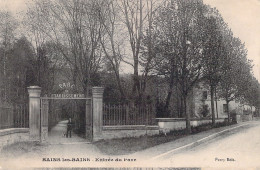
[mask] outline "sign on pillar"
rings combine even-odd
[[[93,141],[97,141],[101,139],[102,139],[102,135],[103,117],[103,96],[104,88],[102,87],[94,87],[92,88],[93,112]]]
[[[28,86],[29,100],[29,134],[30,140],[35,141],[40,141],[41,136],[40,135],[40,100],[41,88],[38,86],[30,86],[29,88]]]

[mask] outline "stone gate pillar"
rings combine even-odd
[[[93,136],[92,119],[93,115],[92,114],[92,102],[91,98],[88,99],[87,97],[86,102],[86,110],[85,117],[86,115],[85,122],[85,128],[86,132],[85,130],[86,139],[90,140],[91,141],[93,140]]]
[[[104,88],[102,87],[94,87],[92,88],[93,112],[93,141],[96,141],[102,139],[102,135],[103,117],[103,96]]]
[[[40,135],[40,100],[41,88],[38,86],[31,86],[26,89],[28,89],[29,97],[29,134],[30,140],[35,141],[40,141],[41,136]]]

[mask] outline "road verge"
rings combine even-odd
[[[200,139],[185,145],[177,147],[177,148],[172,149],[168,151],[152,157],[151,160],[155,160],[160,159],[167,156],[167,155],[172,154],[175,152],[176,152],[189,148],[199,145],[204,142],[208,141],[217,137],[223,134],[224,133],[234,130],[247,125],[252,124],[252,122],[247,122],[245,123],[236,125],[232,127],[230,127],[227,129],[225,129],[210,135],[202,138]]]

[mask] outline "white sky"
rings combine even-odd
[[[27,0],[0,0],[0,8],[3,9],[9,10],[13,12],[14,13],[21,11],[26,9],[26,4]]]
[[[222,15],[224,19],[232,30],[235,36],[240,38],[245,44],[248,50],[248,58],[252,60],[254,65],[253,71],[255,76],[260,83],[260,0],[202,0],[207,4],[211,5],[211,7],[215,7],[219,10]]]
[[[260,0],[204,0],[205,3],[217,8],[220,12],[225,20],[228,24],[231,29],[232,29],[235,36],[240,38],[245,43],[248,50],[248,58],[252,60],[254,65],[253,71],[255,76],[260,83]],[[12,11],[14,13],[20,12],[26,9],[26,4],[31,0],[0,0],[0,9],[4,9]]]

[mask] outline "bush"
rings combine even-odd
[[[158,118],[162,118],[169,117],[170,113],[169,109],[166,109],[163,102],[160,102],[156,104],[156,117]]]
[[[209,110],[209,106],[207,105],[202,105],[199,109],[199,114],[203,116],[201,117],[207,117],[209,115],[210,111]]]

